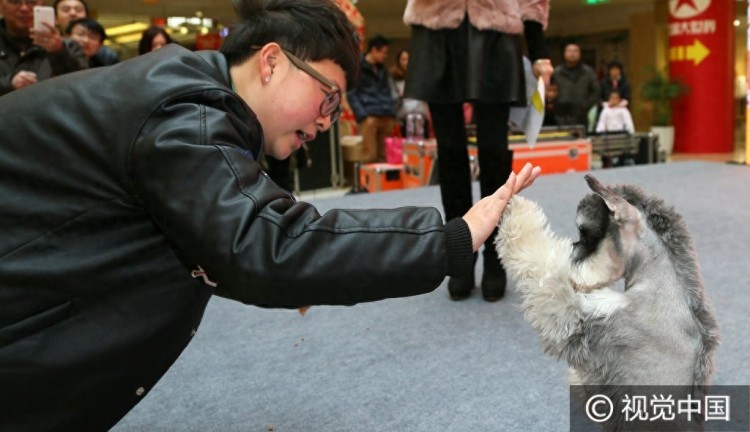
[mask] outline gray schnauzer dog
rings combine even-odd
[[[505,211],[496,240],[498,254],[506,268],[515,279],[522,298],[522,308],[526,319],[539,334],[546,353],[566,361],[569,366],[569,382],[573,385],[622,386],[643,385],[706,386],[713,369],[713,354],[719,340],[717,323],[705,294],[693,242],[681,216],[659,198],[647,195],[634,185],[605,186],[592,176],[586,176],[586,181],[594,193],[583,198],[578,206],[576,221],[581,240],[575,242],[552,233],[545,215],[537,204],[519,196],[514,197]],[[612,289],[610,285],[624,278],[625,292]]]

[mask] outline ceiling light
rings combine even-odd
[[[106,29],[106,33],[108,37],[113,37],[126,34],[131,33],[141,32],[147,28],[148,28],[148,24],[140,22],[133,23],[112,27]]]
[[[140,40],[142,36],[140,33],[132,33],[134,34],[130,34],[117,37],[114,38],[114,42],[117,44],[126,44],[140,41]]]

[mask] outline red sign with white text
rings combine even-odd
[[[689,86],[689,92],[673,104],[672,122],[675,127],[674,151],[689,153],[721,153],[734,151],[734,102],[733,98],[734,48],[734,1],[722,0],[669,0],[669,18],[670,76]]]

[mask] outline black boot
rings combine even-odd
[[[477,142],[480,173],[479,179],[481,196],[485,197],[491,195],[505,183],[512,169],[513,153],[508,147],[508,131],[507,126],[508,122],[509,108],[508,104],[485,104],[477,103],[474,112],[477,125]],[[506,285],[506,273],[496,254],[494,242],[497,232],[496,228],[492,235],[485,243],[484,254],[484,268],[481,285],[483,298],[488,301],[497,301],[503,297]]]
[[[475,287],[474,267],[472,265],[471,275],[463,278],[450,277],[448,281],[448,289],[451,300],[458,301],[468,298]],[[477,255],[475,252],[474,257],[474,264],[476,261]]]
[[[484,261],[484,266],[481,285],[483,299],[489,302],[494,302],[503,298],[507,282],[506,272],[494,248],[488,249],[486,245],[483,255]]]
[[[492,302],[500,300],[504,296],[507,280],[506,272],[497,254],[494,243],[497,235],[497,227],[485,243],[483,252],[484,264],[484,269],[481,284],[483,298],[487,301]],[[503,150],[498,152],[496,165],[490,166],[480,167],[480,185],[482,196],[487,196],[492,194],[504,183],[511,171],[512,165],[513,152],[509,150]],[[480,152],[480,163],[482,157]]]
[[[468,298],[475,287],[475,279],[473,273],[470,277],[462,278],[450,277],[448,283],[448,289],[451,300],[455,301],[459,301]]]

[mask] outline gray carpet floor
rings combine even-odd
[[[568,431],[568,389],[565,378],[566,365],[544,355],[536,335],[519,312],[519,299],[512,282],[505,300],[492,304],[484,302],[477,290],[467,301],[451,302],[444,284],[429,295],[342,307],[313,307],[303,316],[293,310],[267,310],[215,298],[210,303],[196,338],[154,389],[115,427],[116,431],[525,431]],[[717,352],[714,384],[750,385],[750,282],[750,167],[695,161],[595,171],[595,175],[605,183],[634,183],[672,203],[685,218],[693,234],[708,295],[714,305],[722,330],[722,343]],[[540,203],[548,215],[554,231],[576,238],[574,220],[577,203],[589,191],[581,173],[543,176],[523,195]],[[421,205],[440,207],[439,191],[435,186],[402,191],[324,199],[314,202],[321,212],[334,208],[364,208]],[[477,277],[481,277],[481,257],[477,266]]]

